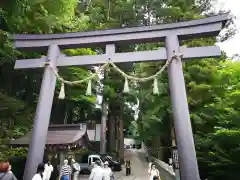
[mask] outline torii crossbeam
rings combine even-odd
[[[47,60],[55,68],[58,66],[76,66],[102,64],[110,60],[115,63],[165,60],[171,57],[174,53],[183,52],[183,59],[211,57],[216,57],[221,55],[220,49],[214,46],[206,47],[199,47],[187,48],[179,46],[179,40],[184,40],[193,38],[217,36],[228,19],[228,14],[225,14],[201,19],[176,23],[151,26],[105,30],[88,32],[57,34],[41,35],[16,35],[14,38],[16,48],[25,50],[44,51],[48,50],[48,56],[38,59],[16,60],[15,69],[32,68],[40,68]],[[193,138],[184,79],[182,68],[182,61],[174,59],[168,67],[169,83],[171,98],[174,123],[176,132],[177,146],[179,154],[180,171],[182,180],[200,180]],[[56,82],[56,77],[48,66],[46,66],[44,72],[33,128],[33,133],[24,174],[24,180],[31,180],[36,170],[38,163],[42,161],[47,134]],[[115,45],[124,44],[144,43],[149,42],[160,42],[165,41],[165,48],[153,51],[147,51],[123,53],[115,53]],[[95,47],[100,46],[106,47],[106,53],[101,55],[81,56],[68,57],[60,53],[60,49],[87,47]],[[101,129],[105,130],[105,126]]]

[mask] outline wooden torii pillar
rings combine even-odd
[[[110,61],[117,63],[152,61],[164,61],[172,56],[174,52],[177,53],[180,51],[179,40],[184,40],[194,38],[217,36],[228,19],[228,14],[225,14],[201,19],[176,23],[159,25],[117,29],[88,32],[41,35],[16,35],[14,38],[16,48],[25,50],[44,51],[48,50],[48,56],[38,59],[16,60],[15,69],[32,68],[40,68],[45,62],[49,61],[54,68],[64,66],[77,66],[102,64]],[[173,59],[168,69],[170,91],[171,95],[172,107],[174,121],[176,132],[177,146],[179,154],[180,170],[182,180],[200,180],[199,173],[190,119],[186,92],[181,60]],[[47,134],[54,92],[55,90],[56,78],[50,68],[47,65],[44,70],[43,78],[33,128],[33,133],[24,174],[24,180],[31,180],[36,170],[38,163],[42,161]],[[115,53],[115,45],[122,44],[128,44],[154,42],[160,41],[164,41],[166,47],[158,50],[123,53]],[[221,55],[220,48],[213,46],[208,47],[203,47],[181,48],[181,53],[183,53],[183,59],[214,57]],[[78,48],[95,47],[98,46],[106,46],[106,54],[68,57],[60,54],[60,49],[73,48]]]

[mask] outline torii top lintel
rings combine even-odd
[[[103,46],[110,43],[115,44],[129,44],[151,42],[157,42],[165,39],[165,37],[171,34],[176,34],[180,40],[193,38],[204,37],[217,36],[222,29],[227,20],[228,20],[229,14],[221,14],[223,15],[218,15],[200,19],[182,22],[150,26],[145,26],[129,28],[113,29],[85,32],[68,33],[56,34],[49,34],[41,35],[27,34],[15,35],[14,39],[15,41],[15,47],[20,49],[27,50],[36,50],[38,51],[47,50],[50,44],[57,44],[61,49],[86,47]]]

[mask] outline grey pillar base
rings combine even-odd
[[[168,68],[169,84],[171,96],[172,108],[174,122],[176,134],[178,153],[179,157],[181,180],[200,180],[197,161],[192,131],[191,123],[189,113],[185,84],[183,72],[182,67],[182,61],[174,59],[171,63]],[[167,52],[168,57],[172,56],[174,52],[179,53],[179,43],[177,35],[173,35],[167,36],[165,41]]]
[[[31,142],[29,147],[28,156],[24,172],[23,180],[31,180],[34,175],[36,172],[38,164],[42,162],[44,153],[48,130],[52,106],[56,82],[56,78],[52,71],[49,67],[46,66],[44,72],[38,103],[34,120],[34,123],[32,133],[32,137]],[[57,59],[60,54],[60,53],[59,49],[57,45],[52,45],[49,47],[48,54],[48,58],[53,66],[55,67],[56,65]]]

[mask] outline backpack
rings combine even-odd
[[[0,177],[0,180],[4,178],[3,177],[8,173],[4,173],[3,176]]]
[[[79,164],[75,162],[73,165],[73,173],[81,170],[80,167],[80,165]],[[78,169],[75,168],[76,166],[77,168]]]
[[[0,177],[0,180],[2,180],[5,176],[6,175],[9,173],[4,173],[3,176]],[[14,177],[12,173],[12,180],[14,180]]]

